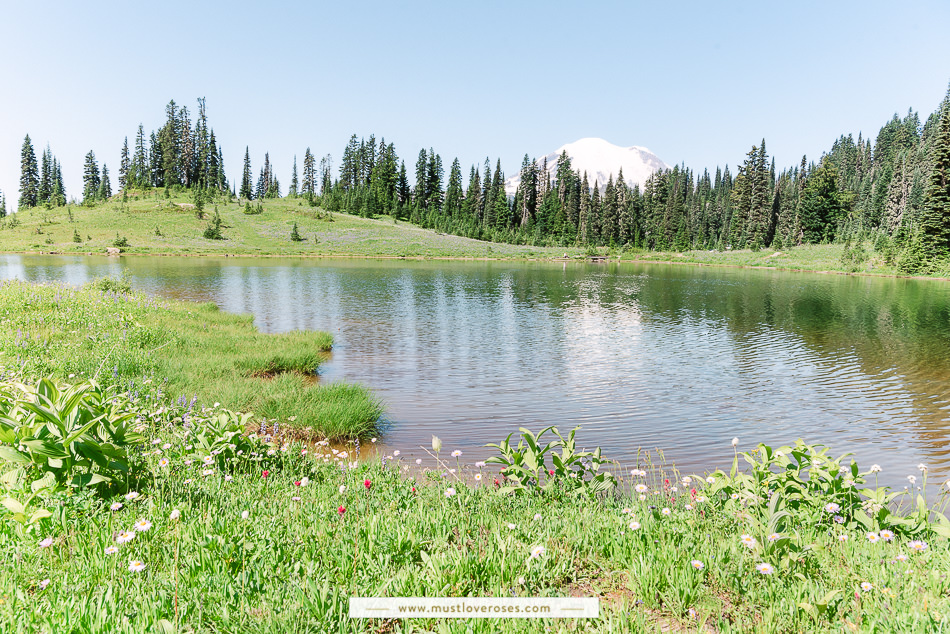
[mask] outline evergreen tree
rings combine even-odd
[[[455,158],[451,166],[449,179],[446,191],[443,213],[444,217],[449,221],[458,220],[461,214],[464,194],[463,191],[461,170],[459,161]]]
[[[313,200],[316,194],[316,174],[314,157],[311,152],[309,146],[305,152],[303,167],[302,193],[309,201]]]
[[[837,170],[826,156],[820,166],[808,174],[800,202],[800,216],[805,242],[815,243],[833,240],[839,223],[842,219],[842,208],[837,187],[838,177]]]
[[[240,197],[249,201],[253,196],[251,177],[251,166],[249,154],[249,147],[246,147],[240,192]]]
[[[145,146],[145,139],[143,125],[140,123],[136,134],[135,147],[131,162],[128,182],[135,187],[145,187],[149,185],[151,181],[147,152]]]
[[[38,201],[39,177],[37,162],[34,150],[28,133],[24,140],[21,153],[20,197],[18,203],[18,208],[31,208],[36,206]]]
[[[0,218],[3,218],[7,216],[7,209],[5,196],[1,190],[0,193]]]
[[[57,159],[53,158],[53,180],[51,196],[51,201],[54,206],[62,206],[66,204],[66,194],[63,182],[60,164]]]
[[[101,177],[97,194],[97,199],[105,201],[112,196],[111,184],[106,164],[104,163],[102,167]]]
[[[943,105],[938,129],[932,145],[931,155],[932,168],[924,206],[919,219],[919,230],[924,256],[929,259],[942,258],[950,254],[950,95]]]
[[[169,186],[182,184],[181,172],[182,148],[181,144],[182,138],[180,113],[175,103],[172,99],[166,107],[166,122],[159,132],[157,139],[161,152],[162,186]]]
[[[38,195],[37,204],[48,204],[50,200],[52,192],[52,174],[51,153],[48,146],[42,155],[40,176],[38,184]]]
[[[130,169],[131,169],[131,161],[129,153],[128,138],[125,136],[120,158],[120,165],[118,177],[119,190],[125,190],[127,187]]]
[[[298,190],[299,186],[297,164],[296,157],[294,154],[294,160],[293,165],[292,176],[288,192],[288,197],[292,198],[296,198],[298,194]]]
[[[90,150],[85,157],[83,177],[83,199],[84,203],[91,203],[97,199],[101,182],[99,169],[96,160],[94,152]]]

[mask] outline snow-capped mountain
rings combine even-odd
[[[622,167],[624,179],[631,187],[635,184],[642,185],[655,171],[671,168],[647,148],[635,146],[625,147],[616,146],[603,139],[597,138],[585,138],[565,145],[537,161],[539,168],[547,158],[547,167],[553,181],[556,170],[558,157],[566,151],[571,160],[572,171],[587,172],[589,185],[592,189],[596,181],[602,191],[611,175],[615,178]],[[514,195],[521,180],[520,173],[516,173],[505,181],[506,192],[510,195]]]

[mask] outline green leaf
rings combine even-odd
[[[101,474],[95,473],[88,473],[84,474],[78,474],[73,477],[70,484],[74,487],[84,487],[89,486],[103,482],[109,482],[111,479]]]
[[[25,507],[17,500],[11,497],[8,497],[0,501],[0,504],[6,508],[11,512],[15,514],[21,514],[25,512]]]
[[[0,460],[7,462],[30,464],[31,461],[27,456],[13,448],[8,446],[0,446]]]

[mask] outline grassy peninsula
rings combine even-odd
[[[129,392],[142,390],[145,380],[156,386],[155,398],[158,404],[177,399],[199,407],[217,402],[226,407],[254,412],[257,416],[283,420],[294,415],[297,426],[325,439],[371,434],[382,411],[380,403],[362,386],[318,383],[318,368],[333,340],[328,333],[303,331],[274,334],[258,333],[251,316],[222,313],[213,303],[199,304],[161,300],[130,292],[123,281],[105,279],[80,290],[63,286],[5,282],[0,288],[0,364],[18,376],[93,379],[104,384],[123,386]]]

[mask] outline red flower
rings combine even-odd
[[[415,486],[411,487],[411,492],[415,494],[417,491]]]
[[[301,486],[301,481],[296,481],[294,482],[295,486]]]
[[[370,490],[372,486],[372,482],[368,479],[367,478],[364,482],[364,485],[367,490]]]
[[[346,508],[344,506],[340,505],[337,510],[338,514],[341,516],[346,512]]]
[[[262,478],[267,478],[269,474],[269,472],[268,470],[264,470],[262,473]]]

